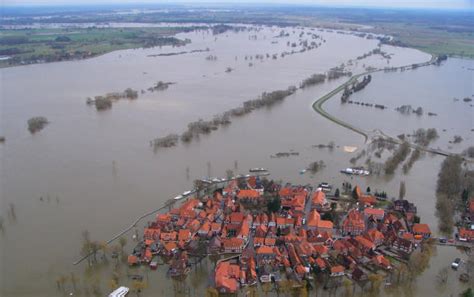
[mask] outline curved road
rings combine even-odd
[[[387,135],[380,131],[376,131],[370,132],[364,130],[344,121],[332,115],[323,109],[324,103],[333,97],[340,92],[345,89],[346,86],[350,85],[358,79],[359,77],[373,73],[382,71],[385,69],[376,69],[364,72],[353,76],[347,81],[314,102],[312,106],[314,110],[322,116],[337,124],[353,131],[363,136],[366,144],[369,139],[370,135],[385,138],[383,139],[399,144],[403,142],[396,138]],[[457,154],[446,152],[438,149],[434,149],[417,145],[412,143],[409,143],[412,149],[420,149],[420,150],[444,156],[457,155]],[[417,68],[431,65],[435,63],[437,59],[437,56],[433,55],[429,61],[415,64]],[[404,66],[396,67],[397,70],[403,68],[411,67],[414,65]]]

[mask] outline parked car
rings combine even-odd
[[[461,263],[461,259],[459,258],[457,258],[452,262],[451,267],[456,270],[457,270]]]
[[[445,238],[439,238],[439,242],[444,244],[447,243],[447,239]]]

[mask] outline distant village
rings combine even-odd
[[[345,185],[345,191],[339,195],[339,188],[333,196],[331,186],[324,183],[317,187],[286,184],[279,184],[257,176],[242,176],[208,192],[200,191],[183,198],[180,207],[170,207],[168,212],[159,214],[144,230],[143,239],[128,257],[128,265],[147,265],[156,270],[159,260],[169,265],[169,276],[174,277],[185,277],[192,267],[191,257],[219,256],[209,285],[217,293],[236,293],[242,287],[268,283],[277,284],[283,280],[292,282],[293,286],[306,286],[311,283],[303,281],[324,276],[331,284],[339,284],[344,276],[356,282],[365,281],[373,274],[382,275],[385,285],[390,285],[394,263],[407,263],[411,253],[430,240],[432,234],[429,226],[420,222],[415,205],[406,200],[386,201],[364,192],[357,186]],[[474,208],[474,202],[469,207]]]

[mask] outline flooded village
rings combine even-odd
[[[435,244],[448,244],[447,240],[434,238],[430,227],[417,214],[417,206],[405,199],[389,200],[371,193],[369,188],[365,193],[358,185],[345,184],[342,191],[332,189],[330,184],[306,185],[281,184],[262,176],[248,175],[233,178],[227,181],[200,181],[211,184],[185,196],[178,196],[178,205],[170,205],[169,211],[158,214],[144,229],[142,239],[128,257],[128,264],[133,267],[137,265],[148,266],[152,270],[166,270],[169,277],[183,279],[199,264],[203,257],[213,257],[213,271],[210,277],[206,296],[218,296],[222,294],[240,294],[245,287],[247,294],[259,292],[293,293],[306,297],[318,282],[326,290],[335,291],[343,286],[347,291],[378,292],[381,287],[396,286],[427,264],[429,252]],[[458,240],[450,240],[449,244],[460,245],[474,241],[471,231],[460,228]],[[474,198],[470,201],[468,213],[474,214]]]
[[[23,7],[5,10],[0,19],[0,160],[0,297],[170,296],[181,297],[246,296],[293,296],[466,297],[474,283],[474,177],[473,74],[472,17],[459,11],[436,14],[390,10],[384,15],[378,10],[289,6],[222,6],[202,8],[178,5],[136,8],[135,4],[121,7],[72,7],[66,11]]]

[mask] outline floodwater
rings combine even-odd
[[[276,59],[245,60],[245,56],[291,51],[286,42],[297,41],[301,29],[285,29],[291,36],[273,39],[282,29],[261,27],[258,32],[228,32],[215,36],[207,31],[178,34],[182,38],[190,38],[193,43],[181,48],[169,47],[118,51],[88,60],[24,66],[0,70],[2,107],[0,133],[6,137],[6,142],[0,145],[1,162],[1,209],[5,222],[5,232],[0,236],[2,296],[63,296],[56,286],[58,276],[74,273],[83,294],[96,277],[83,273],[87,265],[72,266],[80,253],[82,231],[88,230],[93,240],[105,241],[127,226],[139,216],[162,205],[166,200],[191,188],[193,179],[208,176],[224,176],[227,169],[233,169],[237,173],[246,173],[250,167],[267,167],[274,179],[304,184],[325,181],[338,186],[349,178],[338,173],[340,169],[349,166],[349,159],[355,155],[342,152],[343,145],[364,146],[362,137],[317,115],[311,106],[314,101],[343,82],[344,78],[298,91],[283,102],[269,109],[258,110],[190,144],[154,152],[148,143],[153,138],[184,131],[187,124],[200,118],[207,119],[258,96],[261,92],[287,88],[312,74],[326,71],[374,49],[378,42],[349,35],[306,30],[321,35],[327,41],[318,49]],[[434,211],[434,185],[441,158],[428,156],[417,162],[408,176],[356,178],[350,182],[397,194],[400,180],[407,181],[407,198],[417,203],[422,220],[436,226]],[[165,266],[146,273],[149,286],[141,296],[160,296],[181,290],[189,296],[203,296],[211,261],[205,261],[197,273],[192,272],[185,285],[174,283],[165,277]],[[108,111],[100,112],[85,104],[86,97],[132,88],[137,90],[146,89],[161,80],[176,83],[164,91],[142,94],[135,101],[120,100]],[[433,260],[433,266],[414,284],[415,296],[437,296],[432,275],[452,261],[460,252],[443,249]],[[393,55],[389,66],[398,66],[429,60],[429,55],[407,48],[381,47]],[[31,116],[46,116],[51,123],[43,130],[33,136],[27,131],[26,122]],[[469,63],[462,60],[447,63],[439,68],[431,67],[415,71],[426,73],[430,85],[436,85],[451,72],[434,77],[431,71],[442,72],[453,63]],[[378,55],[354,63],[353,72],[362,71],[363,66],[387,67],[387,62]],[[324,160],[326,168],[315,175],[299,175],[299,171],[314,161]],[[103,268],[97,278],[102,287],[102,295],[109,291],[110,268]],[[154,54],[207,49],[211,51],[171,56],[149,57]],[[301,155],[287,158],[270,158],[273,153],[295,150]],[[315,144],[326,144],[333,140],[338,147],[332,151],[312,148]],[[344,112],[335,98],[327,104],[331,111]],[[457,280],[450,283],[447,290],[455,292],[462,289]],[[121,282],[128,285],[126,275],[134,272],[123,266]],[[355,123],[380,127],[367,116],[364,121]],[[14,206],[16,217],[6,214],[10,204]],[[126,251],[132,250],[133,242],[130,231]],[[211,54],[219,58],[210,62],[204,58]],[[410,87],[417,91],[421,86],[414,84]],[[226,67],[231,67],[235,70],[226,74]],[[374,87],[379,79],[373,78]]]

